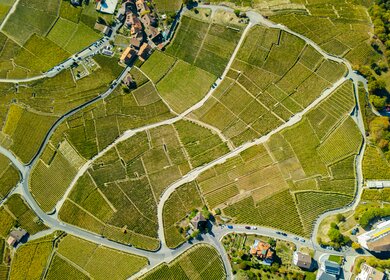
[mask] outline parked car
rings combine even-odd
[[[252,226],[253,231],[254,230],[257,230],[257,227],[256,226]]]
[[[299,240],[299,238],[298,237],[294,237],[295,240]]]
[[[230,229],[233,229],[233,226],[232,225],[228,225],[226,226]]]
[[[246,229],[250,230],[252,228],[249,226],[245,226],[245,230]]]
[[[305,239],[301,238],[303,239],[300,239],[301,242],[305,243]]]

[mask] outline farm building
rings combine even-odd
[[[370,266],[365,263],[364,262],[361,266],[361,271],[356,278],[356,280],[381,280],[385,279],[385,276],[383,272],[381,272]]]
[[[308,270],[310,270],[312,265],[312,257],[311,259],[310,255],[301,253],[302,252],[295,251],[293,255],[293,264],[301,268]]]
[[[385,181],[373,180],[368,180],[366,183],[367,187],[371,189],[378,189],[389,188],[390,186],[390,181],[386,180]]]
[[[381,252],[390,251],[390,220],[385,222],[381,223],[374,229],[358,236],[358,241],[362,247],[363,247],[371,251],[377,252]]]
[[[250,250],[250,254],[256,257],[260,260],[264,262],[262,263],[266,265],[271,265],[273,261],[274,256],[274,252],[271,247],[271,245],[265,242],[257,240],[255,240]]]
[[[10,246],[14,246],[18,244],[23,238],[24,237],[26,236],[27,232],[23,229],[14,229],[16,230],[12,230],[7,240],[7,244]]]
[[[204,217],[201,212],[198,212],[196,216],[193,219],[192,217],[191,223],[195,230],[196,229],[202,230],[205,229],[207,226],[207,221]]]

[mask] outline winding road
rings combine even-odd
[[[353,209],[358,204],[362,190],[363,178],[361,168],[363,154],[365,145],[365,140],[356,161],[357,193],[353,204],[344,208],[325,213],[318,218],[311,240],[293,235],[283,236],[277,233],[277,229],[262,227],[255,229],[245,229],[244,225],[234,225],[233,229],[214,227],[211,234],[205,235],[203,241],[194,241],[193,244],[185,243],[174,250],[166,247],[163,223],[163,207],[170,195],[180,186],[195,179],[203,172],[239,154],[249,148],[265,142],[276,133],[299,122],[305,114],[316,106],[326,98],[343,83],[349,79],[353,81],[355,86],[355,95],[357,95],[357,86],[360,81],[366,86],[368,81],[354,72],[349,62],[344,59],[332,55],[325,52],[311,40],[279,24],[274,24],[255,12],[249,11],[247,15],[250,21],[243,33],[221,77],[216,82],[216,87],[210,89],[203,99],[182,113],[172,118],[125,132],[111,144],[81,167],[62,199],[57,203],[54,216],[47,214],[38,206],[29,189],[29,180],[31,173],[31,168],[39,158],[54,131],[65,119],[86,107],[110,95],[131,68],[126,68],[118,78],[112,83],[112,87],[94,99],[85,103],[63,115],[50,129],[36,154],[28,164],[24,165],[8,150],[0,147],[0,153],[8,157],[20,172],[22,177],[21,181],[13,192],[20,193],[40,219],[52,230],[60,230],[95,243],[126,252],[143,256],[149,259],[148,267],[130,278],[135,279],[147,270],[163,262],[169,262],[190,248],[194,244],[205,242],[214,246],[222,256],[228,279],[232,279],[232,274],[229,261],[220,240],[227,234],[232,232],[253,233],[294,242],[298,246],[307,246],[323,253],[335,252],[321,248],[316,242],[315,237],[320,221],[327,216]],[[264,25],[271,28],[276,28],[297,36],[313,47],[326,58],[344,64],[347,69],[347,74],[327,89],[314,101],[310,105],[283,124],[266,135],[237,147],[223,156],[205,165],[194,169],[167,188],[161,197],[158,206],[158,235],[161,242],[160,248],[154,252],[139,249],[126,245],[111,241],[99,235],[60,221],[57,214],[79,177],[83,175],[93,162],[104,154],[118,143],[127,139],[139,132],[160,126],[171,124],[187,117],[190,113],[204,105],[225,77],[231,66],[250,28],[258,24]],[[54,75],[75,61],[73,56],[60,66],[56,66],[50,75]],[[356,115],[352,116],[363,133],[364,127],[360,110],[356,110]],[[203,6],[199,4],[199,8],[211,9],[213,13],[220,8],[232,12],[233,10],[227,7],[214,5]],[[96,51],[99,47],[93,50],[83,51],[79,53],[79,57],[85,57]],[[0,82],[12,82],[19,83],[20,80],[0,80]],[[353,256],[357,254],[353,251],[341,253]],[[359,109],[358,97],[356,98]],[[85,51],[85,55],[81,53]]]

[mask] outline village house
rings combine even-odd
[[[361,266],[361,271],[357,276],[355,279],[356,280],[382,280],[386,279],[385,274],[382,272],[370,266],[365,263],[364,262]]]
[[[255,240],[253,245],[251,246],[250,250],[250,254],[260,260],[264,262],[262,263],[266,265],[271,265],[273,261],[274,256],[274,252],[271,247],[271,245],[265,242],[257,240]]]
[[[127,65],[132,65],[136,59],[137,57],[137,51],[130,47],[127,47],[123,53],[122,54],[120,58],[120,62]]]
[[[205,230],[203,229],[207,228],[207,219],[203,216],[201,212],[198,212],[191,220],[191,224],[195,230]]]
[[[143,42],[143,37],[139,36],[135,36],[137,37],[133,37],[130,39],[130,43],[135,49],[139,49],[141,46]]]
[[[152,53],[152,48],[149,44],[145,43],[143,43],[143,44],[140,48],[138,52],[139,59],[142,61],[144,61],[148,59]]]
[[[301,253],[302,252],[295,251],[293,255],[293,264],[301,268],[306,270],[310,270],[312,266],[312,259],[310,255]]]
[[[136,5],[138,13],[143,14],[151,11],[150,10],[150,9],[145,0],[137,0],[136,3]]]
[[[11,231],[8,238],[7,239],[7,244],[10,246],[15,246],[26,236],[27,232],[23,229],[16,229]]]

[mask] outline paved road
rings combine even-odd
[[[96,234],[62,222],[58,220],[56,216],[51,216],[43,212],[37,204],[30,192],[28,184],[28,179],[30,175],[30,168],[39,157],[47,143],[56,126],[52,127],[47,135],[35,157],[29,165],[25,166],[16,159],[13,154],[4,149],[0,149],[0,153],[5,154],[23,174],[22,187],[17,190],[22,193],[26,200],[39,217],[52,229],[61,230],[84,239],[113,248],[127,252],[144,256],[150,259],[150,266],[153,266],[163,261],[168,261],[174,258],[193,245],[186,243],[174,250],[169,249],[165,246],[165,242],[162,220],[162,210],[165,202],[175,189],[184,183],[194,180],[200,173],[237,155],[243,151],[251,147],[265,142],[274,134],[299,122],[304,114],[316,106],[327,97],[339,86],[348,79],[352,79],[356,83],[359,81],[363,81],[360,76],[353,72],[349,63],[343,59],[330,55],[326,53],[310,40],[301,35],[291,31],[282,25],[272,23],[266,20],[260,15],[253,12],[248,12],[251,23],[245,30],[243,35],[239,43],[240,46],[249,29],[254,24],[264,24],[270,27],[284,30],[301,38],[311,45],[327,58],[341,63],[345,64],[348,70],[348,74],[335,83],[332,87],[326,90],[311,104],[301,112],[292,117],[289,121],[277,128],[267,135],[239,147],[220,158],[208,164],[193,170],[169,187],[164,193],[158,206],[159,236],[163,242],[159,252],[150,252],[138,249],[108,240]],[[226,228],[214,228],[214,236],[205,236],[205,242],[213,244],[221,254],[229,275],[231,276],[231,272],[229,263],[219,240],[226,234],[230,232],[237,232],[256,233],[277,238],[284,238],[276,233],[276,229],[260,227],[256,230],[247,230],[241,225],[235,225],[234,229],[230,230]],[[215,89],[211,89],[207,95],[199,102],[181,114],[174,118],[161,122],[125,132],[124,134],[97,156],[98,157],[102,155],[117,143],[126,139],[141,131],[166,124],[170,124],[181,119],[203,105],[212,94]],[[286,238],[292,242],[297,243],[297,246],[307,245],[323,252],[328,252],[328,251],[317,247],[313,240],[297,241],[295,237],[290,235]],[[83,107],[77,108],[64,115],[61,121],[85,107],[90,105],[91,103],[82,104]],[[236,48],[221,78],[225,77],[228,69],[231,65],[239,48]],[[109,95],[113,89],[109,89],[108,91],[99,96],[99,100]],[[230,9],[225,7],[213,6],[205,6],[206,8],[217,9]],[[361,158],[357,162],[357,170],[361,170]],[[358,171],[358,183],[361,178],[361,172]],[[222,79],[217,80],[217,86],[221,83]],[[118,80],[124,77],[124,72]],[[85,164],[83,168],[89,167]],[[358,115],[357,123],[360,117]],[[61,204],[58,205],[60,209]],[[358,201],[358,195],[356,201]]]
[[[3,31],[3,28],[11,15],[15,12],[17,6],[20,1],[21,0],[16,0],[8,12],[6,16],[3,20],[0,26],[0,31]]]

